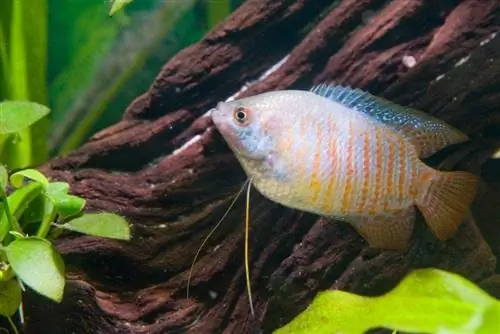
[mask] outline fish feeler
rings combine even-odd
[[[190,267],[186,291],[186,297],[189,298],[190,287],[190,283],[194,266],[199,255],[204,246],[208,241],[213,234],[218,228],[227,216],[232,208],[233,208],[236,202],[247,186],[246,207],[246,220],[245,243],[245,267],[247,283],[247,290],[249,295],[250,307],[252,316],[254,315],[253,302],[252,302],[250,282],[249,278],[248,251],[248,241],[249,217],[250,211],[249,209],[250,191],[252,183],[252,179],[247,179],[237,193],[228,208],[220,219],[214,227],[204,239],[201,245],[198,249],[196,253],[192,263]]]
[[[246,196],[246,203],[245,226],[245,261],[244,259],[245,266],[246,282],[247,292],[249,300],[250,310],[253,317],[255,315],[254,310],[252,297],[250,280],[249,261],[249,252],[248,248],[249,244],[249,232],[250,210],[250,194],[252,183],[252,179],[249,179]]]

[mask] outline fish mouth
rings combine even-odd
[[[218,132],[220,133],[224,140],[234,153],[241,154],[242,147],[239,143],[239,139],[236,133],[234,128],[231,123],[231,119],[228,117],[230,108],[227,103],[219,102],[215,108],[211,109],[210,115],[213,123]]]
[[[219,131],[222,132],[228,128],[227,121],[225,116],[227,113],[227,106],[228,105],[223,102],[219,102],[216,107],[211,109],[210,111],[210,115],[214,124]]]

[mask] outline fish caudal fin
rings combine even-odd
[[[401,251],[407,248],[413,230],[415,214],[415,208],[412,206],[404,210],[389,214],[351,218],[346,219],[368,243],[370,247],[388,250],[394,250]]]
[[[417,206],[424,216],[428,226],[436,237],[441,240],[447,240],[453,235],[468,213],[470,204],[474,199],[477,192],[478,178],[474,175],[467,172],[458,171],[456,172],[442,172],[430,169],[423,172],[421,176],[422,188],[421,193],[416,202]]]

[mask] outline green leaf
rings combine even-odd
[[[2,1],[2,11],[0,11],[0,97],[9,96],[10,91],[8,73],[9,73],[8,48],[7,37],[9,34],[11,14],[11,5],[10,1]]]
[[[52,200],[56,209],[57,213],[63,217],[68,217],[73,216],[79,213],[84,207],[86,202],[84,199],[77,196],[71,195],[68,194],[69,190],[69,184],[64,182],[54,182],[50,183],[46,191],[46,196]]]
[[[12,270],[12,268],[9,264],[2,260],[2,262],[0,262],[0,282],[5,282],[13,278],[14,274]]]
[[[47,196],[52,197],[58,196],[61,194],[67,194],[69,191],[69,184],[65,182],[50,182],[46,190],[46,192]]]
[[[42,215],[41,223],[38,230],[36,234],[39,237],[45,238],[48,234],[50,230],[52,222],[53,222],[55,218],[57,213],[54,202],[52,199],[45,197],[44,199],[44,203]]]
[[[16,238],[18,239],[19,238],[23,238],[24,236],[24,235],[16,231],[9,231],[9,235],[10,234]]]
[[[131,3],[134,0],[113,0],[113,3],[111,8],[109,12],[110,17],[118,11],[122,9],[127,5]]]
[[[82,198],[72,195],[67,195],[58,199],[55,204],[57,213],[62,217],[69,217],[74,216],[81,212],[85,205],[86,201]]]
[[[32,201],[30,203],[19,219],[20,223],[23,228],[28,225],[33,223],[40,222],[42,218],[44,211],[45,201],[49,199],[43,196],[39,196]]]
[[[11,175],[10,180],[11,183],[14,187],[19,188],[22,186],[25,178],[35,181],[39,182],[45,187],[43,188],[48,187],[49,183],[48,179],[46,178],[44,174],[43,174],[37,170],[33,169],[26,169],[19,171]]]
[[[111,213],[89,213],[76,218],[64,224],[57,226],[59,227],[78,232],[90,235],[123,240],[130,240],[131,236],[129,224],[126,220],[118,215]]]
[[[15,314],[21,303],[21,289],[19,284],[15,278],[6,281],[0,282],[0,315],[5,317],[9,317]]]
[[[51,111],[48,108],[40,104],[34,102],[20,101],[6,101],[4,102],[0,102],[0,134],[6,134],[18,132],[31,126],[45,116]]]
[[[30,237],[15,240],[6,247],[6,251],[8,259],[16,275],[28,286],[38,293],[55,301],[60,302],[63,296],[65,281],[65,269],[63,260],[61,256],[54,248],[51,243],[43,239],[35,237]]]
[[[0,221],[0,240],[3,240],[12,226],[10,225],[13,223],[12,219],[19,219],[32,201],[37,197],[42,194],[43,187],[40,183],[36,182],[31,183],[18,189],[8,196],[7,201],[10,211],[4,210],[2,217]],[[9,218],[9,212],[13,216]]]
[[[12,100],[34,101],[43,105],[47,104],[47,86],[46,82],[47,54],[47,29],[48,9],[47,0],[39,0],[35,1],[6,1],[11,3],[11,9],[8,35],[6,35],[8,48],[7,52],[8,60],[8,70],[5,74],[8,78],[8,95],[3,97]],[[22,168],[43,162],[48,157],[47,140],[49,133],[49,119],[45,117],[37,122],[30,128],[25,128],[18,131],[19,139],[14,142],[7,142],[6,149],[6,154],[2,156],[4,162],[11,168]]]
[[[54,206],[56,201],[60,198],[64,198],[67,194],[69,189],[69,185],[64,182],[50,182],[45,189],[45,196],[41,196],[33,200],[26,209],[21,218],[23,226],[30,223],[39,222],[43,219],[44,215],[51,215],[50,211],[54,210]]]
[[[39,0],[35,1],[12,1],[12,12],[9,41],[9,60],[10,78],[12,89],[12,94],[10,98],[34,101],[43,104],[47,104],[46,81],[47,53],[47,21],[48,15],[47,6],[47,0]]]
[[[395,288],[383,296],[375,297],[365,297],[338,290],[322,292],[317,296],[309,307],[288,324],[273,333],[278,334],[292,333],[296,334],[307,333],[362,333],[370,329],[381,327],[405,332],[434,333],[493,333],[498,332],[499,326],[500,303],[472,283],[458,275],[435,269],[420,269],[411,273]]]
[[[4,165],[0,164],[0,187],[4,192],[8,184],[8,172]]]
[[[37,182],[33,182],[23,187],[18,189],[8,196],[7,200],[8,200],[9,207],[13,216],[19,219],[24,211],[28,206],[30,202],[31,202],[43,192],[43,186]]]

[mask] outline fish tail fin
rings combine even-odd
[[[416,205],[422,213],[429,227],[435,236],[441,240],[445,240],[451,237],[456,231],[468,213],[470,204],[474,199],[477,193],[478,179],[475,175],[467,172],[458,171],[454,172],[443,172],[428,168],[421,173],[420,178],[422,189],[416,200]]]

